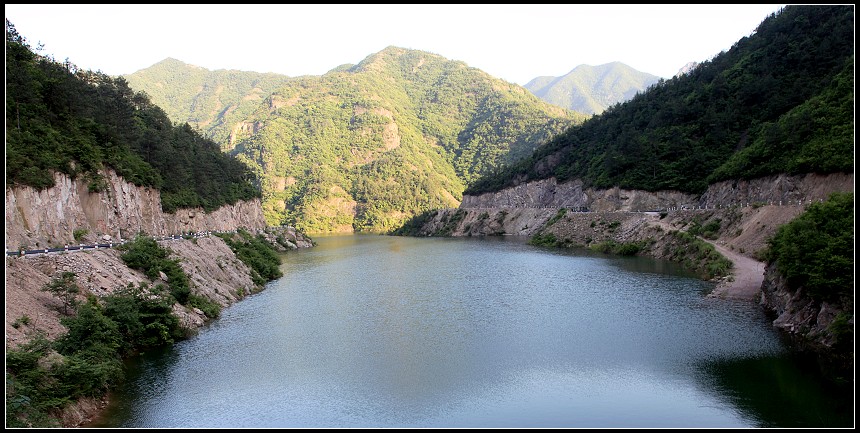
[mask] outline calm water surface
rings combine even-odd
[[[269,284],[265,290],[232,306],[196,336],[160,353],[148,353],[131,364],[130,380],[117,394],[100,427],[757,427],[853,426],[850,397],[836,395],[787,353],[779,337],[756,304],[704,298],[713,284],[698,280],[669,263],[643,258],[624,258],[527,246],[521,239],[410,238],[366,235],[318,237],[316,247],[283,254],[283,278]]]

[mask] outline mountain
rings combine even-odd
[[[576,111],[591,114],[599,114],[612,105],[626,101],[659,81],[661,77],[638,71],[620,62],[614,62],[597,66],[582,65],[578,66],[565,75],[558,77],[542,76],[534,79],[527,83],[524,87],[543,100],[550,103]]]
[[[690,72],[659,83],[648,90],[565,132],[527,158],[501,172],[473,184],[464,194],[473,195],[501,189],[528,181],[553,177],[560,182],[578,179],[595,188],[617,187],[650,191],[673,190],[689,193],[701,193],[713,182],[737,179],[751,179],[775,174],[853,173],[854,113],[854,19],[852,6],[789,6],[766,18],[752,35],[741,39],[730,49],[701,64]]]
[[[231,70],[220,70],[212,71],[171,58],[168,58],[145,69],[123,76],[133,89],[144,89],[153,102],[164,110],[174,122],[187,123],[196,128],[207,137],[229,149],[230,126],[238,123],[277,88],[289,81],[291,77],[272,73],[262,73]]]
[[[235,111],[250,110],[242,116],[219,120],[216,126],[207,130],[234,156],[252,168],[259,180],[267,220],[273,225],[290,224],[306,232],[387,231],[416,214],[433,208],[458,206],[464,187],[482,176],[526,156],[564,129],[588,117],[544,102],[521,87],[496,78],[466,64],[423,51],[389,47],[354,65],[342,65],[321,76],[308,76],[286,79],[263,100],[240,104]],[[191,102],[195,98],[175,96],[189,89],[172,87],[198,81],[169,78],[207,75],[178,62],[162,62],[161,80],[147,80],[154,75],[145,70],[134,73],[137,88],[149,94],[163,94],[166,100]],[[203,113],[193,104],[186,108],[192,117]],[[173,73],[162,66],[174,67]]]

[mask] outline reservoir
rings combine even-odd
[[[315,237],[316,247],[283,253],[283,278],[269,283],[264,290],[229,307],[197,335],[160,352],[146,353],[129,363],[130,374],[126,383],[111,396],[112,405],[97,427],[174,428],[335,428],[339,427],[468,428],[550,427],[611,428],[853,427],[853,391],[834,391],[817,374],[817,370],[791,354],[757,303],[706,298],[714,283],[702,281],[671,263],[642,257],[618,257],[588,252],[534,247],[515,237],[469,238],[419,238],[365,235]]]

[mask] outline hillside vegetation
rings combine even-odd
[[[259,191],[255,189],[247,167],[223,153],[213,141],[204,138],[188,124],[173,125],[162,109],[152,103],[145,94],[133,91],[123,78],[113,78],[100,72],[80,70],[68,61],[61,63],[37,53],[7,19],[6,24],[6,183],[11,186],[26,185],[39,189],[54,186],[53,173],[59,171],[73,178],[80,176],[88,182],[90,191],[96,192],[106,188],[101,170],[108,166],[134,185],[152,187],[160,190],[163,211],[172,212],[179,208],[201,207],[208,211],[239,201],[260,197]]]
[[[630,100],[638,93],[643,92],[650,86],[658,82],[660,77],[647,73],[638,71],[620,62],[614,62],[596,66],[584,65],[578,66],[565,75],[558,77],[544,76],[535,78],[527,83],[524,87],[546,102],[579,112],[590,114],[599,114],[611,106]]]
[[[526,156],[567,127],[583,121],[588,116],[548,104],[517,85],[504,82],[466,64],[426,52],[389,47],[354,65],[342,65],[323,75],[298,77],[286,80],[261,103],[241,103],[236,113],[254,104],[256,108],[242,119],[221,117],[209,123],[219,127],[204,129],[235,157],[252,168],[260,182],[266,219],[271,225],[288,224],[307,232],[386,231],[402,224],[407,218],[427,210],[458,205],[464,188],[483,175]],[[189,100],[189,96],[178,97],[179,91],[171,88],[179,83],[190,83],[197,72],[180,62],[161,62],[157,81],[147,69],[133,74],[139,89],[154,94],[174,95],[174,100]],[[239,83],[252,82],[254,76],[232,75]],[[191,118],[203,114],[196,104],[191,110]],[[174,78],[165,72],[168,66],[173,67]],[[217,85],[232,86],[227,79]]]
[[[740,40],[729,50],[701,63],[687,74],[664,80],[625,103],[617,105],[562,134],[527,158],[471,185],[464,193],[472,195],[499,190],[524,181],[555,177],[560,181],[579,179],[596,188],[617,187],[652,191],[673,190],[701,194],[709,184],[722,180],[747,179],[776,174],[853,172],[854,7],[848,6],[789,6],[766,18],[753,34]]]
[[[188,123],[198,130],[201,134],[221,145],[223,150],[231,150],[233,128],[255,109],[259,104],[275,90],[291,79],[287,76],[273,73],[262,73],[231,70],[221,70],[211,71],[201,67],[187,64],[172,58],[168,58],[145,69],[123,76],[133,89],[143,89],[155,104],[164,109],[169,118],[178,123]]]

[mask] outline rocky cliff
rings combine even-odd
[[[109,187],[98,193],[87,192],[87,185],[60,174],[55,175],[56,186],[41,191],[28,187],[6,188],[6,250],[29,249],[134,237],[139,232],[157,236],[206,231],[227,232],[243,229],[262,235],[282,251],[313,246],[311,240],[291,227],[266,227],[259,201],[241,202],[207,213],[200,210],[181,210],[172,215],[161,212],[159,191],[130,184],[112,172],[104,172]],[[15,346],[25,341],[33,332],[44,332],[51,339],[65,331],[59,320],[62,301],[41,289],[60,273],[72,272],[81,291],[78,297],[82,300],[89,294],[104,296],[128,285],[143,282],[152,283],[140,272],[127,267],[116,249],[97,249],[6,258],[6,346]],[[210,299],[223,307],[253,292],[256,288],[248,268],[221,238],[213,236],[160,241],[162,246],[168,248],[190,279],[192,292]],[[208,319],[202,311],[176,304],[173,310],[187,329],[200,327]]]
[[[585,209],[596,212],[657,210],[675,208],[714,208],[760,204],[787,205],[804,203],[826,199],[830,193],[837,191],[853,191],[854,173],[838,173],[826,175],[811,174],[795,176],[778,175],[749,180],[726,181],[713,184],[700,196],[673,191],[652,192],[617,188],[603,189],[585,188],[579,179],[559,184],[554,177],[522,184],[499,191],[474,196],[464,195],[459,209],[490,208],[536,208],[547,207],[577,209]]]
[[[139,187],[127,182],[112,171],[104,171],[103,175],[107,181],[107,186],[103,191],[95,193],[89,192],[86,183],[74,180],[61,173],[54,174],[55,187],[39,190],[25,186],[5,189],[6,250],[33,249],[104,240],[115,240],[132,238],[140,232],[155,236],[161,236],[201,231],[229,231],[237,228],[260,229],[267,227],[259,200],[241,202],[207,213],[200,209],[182,209],[173,214],[162,213],[159,191],[149,188]]]
[[[696,196],[674,191],[649,192],[616,188],[601,190],[583,187],[582,181],[576,180],[559,184],[554,177],[522,184],[496,192],[487,193],[476,196],[463,196],[460,209],[489,208],[541,208],[545,207],[579,209],[585,209],[596,212],[619,211],[642,211],[686,206],[691,207],[698,204]]]
[[[853,371],[854,324],[853,299],[839,302],[829,302],[811,298],[801,289],[790,289],[773,264],[767,264],[761,289],[762,294],[761,303],[773,318],[773,325],[788,335],[794,346],[801,350],[819,354],[819,362],[823,368],[841,376]]]
[[[757,261],[779,227],[800,215],[808,204],[824,200],[833,192],[854,192],[854,173],[838,173],[827,175],[808,174],[796,176],[780,175],[751,180],[726,181],[711,185],[700,197],[671,191],[665,192],[632,191],[615,188],[604,190],[585,188],[580,180],[559,184],[553,179],[547,179],[477,196],[464,196],[460,208],[439,210],[428,215],[411,234],[420,236],[551,235],[565,245],[586,246],[604,242],[648,242],[640,253],[663,259],[679,259],[668,254],[674,250],[671,233],[713,224],[716,229],[707,240],[720,249]],[[802,293],[789,289],[770,266],[760,263],[757,269],[766,269],[765,275],[758,275],[758,280],[763,282],[748,298],[756,301],[775,316],[774,326],[783,330],[813,349],[826,350],[836,344],[832,326],[838,320],[847,320],[853,329],[853,303],[849,306],[813,302]]]

